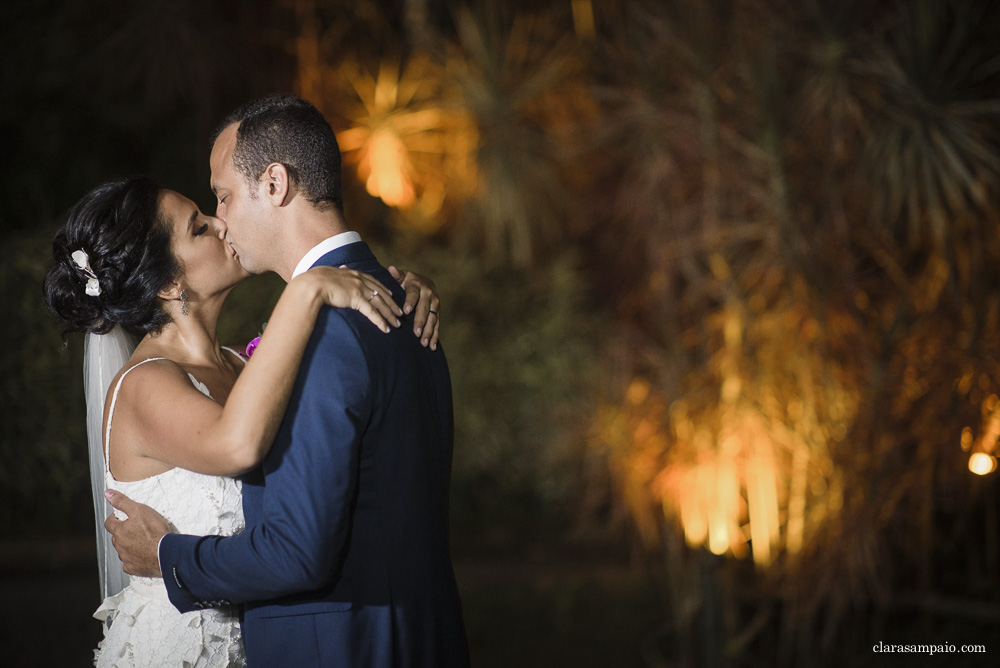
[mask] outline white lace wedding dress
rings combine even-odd
[[[99,667],[142,667],[181,666],[192,668],[246,666],[237,609],[233,607],[179,613],[169,601],[166,589],[160,578],[131,577],[129,586],[118,594],[107,598],[93,616],[105,623],[105,636],[95,653],[95,665]],[[119,490],[133,500],[148,505],[164,517],[174,532],[196,535],[230,535],[244,529],[240,482],[230,478],[204,475],[178,468],[138,481],[128,482],[115,480],[105,462],[105,479],[108,488]],[[114,390],[104,441],[106,463],[113,414],[118,392],[125,376],[140,365],[162,358],[152,358],[139,363],[123,373]],[[189,375],[194,385],[207,396],[211,396],[207,387]],[[115,510],[120,519],[125,516]]]

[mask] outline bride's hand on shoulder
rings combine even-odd
[[[320,266],[314,267],[295,278],[293,282],[302,285],[325,304],[333,307],[354,309],[363,314],[384,332],[388,333],[390,324],[396,327],[401,325],[400,317],[404,313],[393,300],[390,290],[379,281],[368,274],[343,267],[334,267]]]
[[[421,338],[421,344],[425,347],[430,346],[431,350],[436,350],[438,341],[440,320],[439,315],[440,301],[435,282],[427,277],[408,270],[400,270],[393,266],[389,266],[388,271],[406,291],[404,306],[405,313],[414,312],[414,334]]]

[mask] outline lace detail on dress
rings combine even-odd
[[[108,597],[93,615],[105,623],[105,637],[95,652],[95,665],[101,667],[177,666],[206,667],[246,666],[237,610],[233,607],[179,613],[169,601],[166,589],[161,579],[132,577],[129,586],[116,596]],[[196,535],[231,535],[242,530],[244,525],[240,482],[231,478],[204,475],[178,468],[138,481],[116,481],[107,465],[112,418],[119,389],[125,376],[138,366],[161,358],[153,358],[139,363],[121,375],[113,393],[105,439],[105,478],[108,488],[119,490],[134,500],[149,506],[162,515],[174,532]],[[206,386],[189,374],[195,387],[207,396],[211,396]]]

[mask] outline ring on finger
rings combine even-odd
[[[374,290],[372,295],[369,297],[368,301],[372,301],[378,294],[378,290]]]
[[[429,309],[429,313],[432,314],[437,315],[437,311],[433,310],[434,309]]]

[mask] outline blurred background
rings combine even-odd
[[[51,260],[51,241],[71,204],[97,183],[132,174],[147,173],[215,212],[208,182],[209,135],[235,105],[270,92],[294,92],[316,103],[336,131],[343,151],[346,215],[384,261],[429,274],[442,292],[442,341],[451,363],[458,425],[452,488],[453,551],[476,666],[661,666],[982,665],[1000,649],[1000,542],[995,452],[1000,429],[1000,5],[989,0],[143,0],[7,0],[2,23],[0,130],[4,187],[0,254],[2,419],[0,445],[0,590],[5,601],[0,645],[7,665],[86,665],[101,632],[90,614],[99,604],[86,454],[81,336],[66,337],[41,300],[41,282]],[[241,345],[257,334],[281,288],[280,279],[251,278],[233,293],[220,327],[223,341]],[[952,646],[949,656],[874,654],[878,642]],[[966,643],[984,644],[987,655],[961,655]]]

